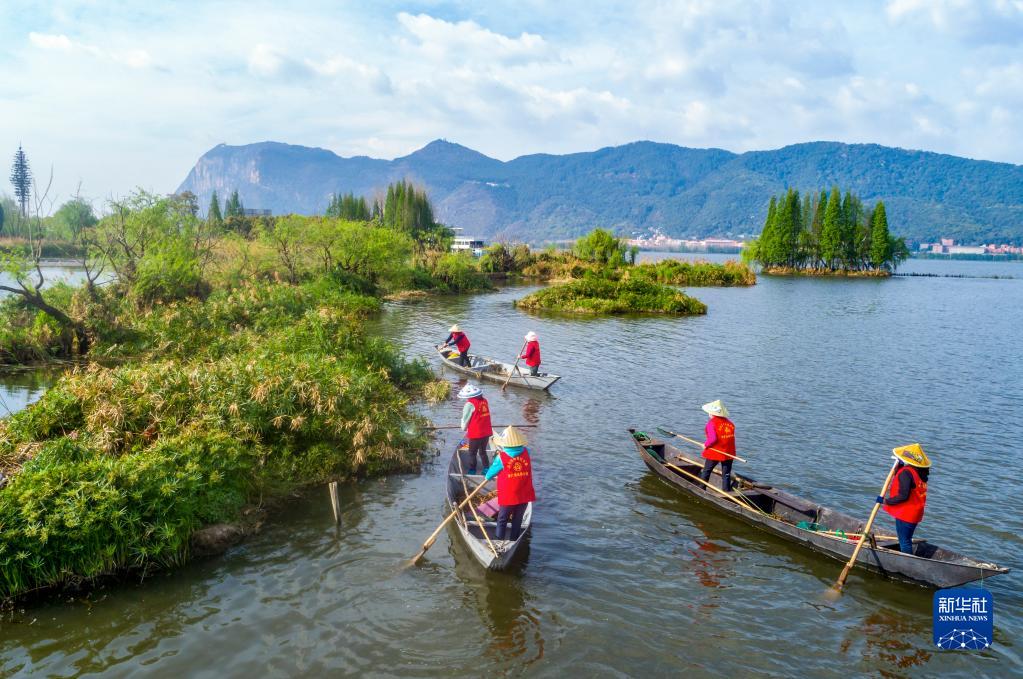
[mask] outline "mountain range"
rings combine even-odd
[[[196,193],[204,210],[214,189],[223,201],[231,191],[237,190],[245,207],[269,209],[275,213],[322,214],[332,193],[354,192],[371,200],[394,181],[405,178],[429,190],[438,220],[480,237],[538,242],[575,237],[599,225],[624,234],[661,232],[674,237],[755,235],[762,227],[769,197],[791,187],[804,191],[839,186],[858,194],[867,203],[884,199],[892,231],[912,241],[930,241],[944,235],[965,243],[1023,242],[1023,166],[868,144],[814,142],[791,145],[776,150],[735,153],[719,149],[699,149],[645,141],[568,155],[532,154],[502,162],[455,143],[437,140],[406,156],[390,160],[360,156],[345,158],[325,149],[266,142],[238,146],[218,145],[201,157],[177,190]]]

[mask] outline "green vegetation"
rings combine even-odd
[[[103,286],[92,276],[80,287],[37,285],[38,239],[5,255],[5,270],[15,278],[0,303],[0,362],[21,363],[54,358],[91,359],[65,374],[36,404],[0,422],[0,469],[8,480],[0,492],[0,599],[43,587],[82,582],[106,573],[173,565],[188,557],[191,533],[208,523],[239,520],[244,507],[318,481],[416,468],[427,446],[410,405],[413,397],[444,398],[446,385],[435,385],[425,364],[406,361],[391,344],[364,334],[364,320],[381,309],[381,294],[413,287],[443,292],[490,287],[472,257],[435,250],[432,245],[442,226],[413,222],[290,216],[266,220],[240,216],[237,196],[231,195],[221,226],[213,214],[199,219],[194,196],[157,197],[141,192],[111,205],[110,214],[93,224],[64,213],[92,271],[111,270],[115,278]],[[244,228],[228,229],[233,218]]]
[[[801,201],[799,192],[793,189],[779,197],[771,197],[764,227],[760,237],[750,242],[743,252],[744,260],[760,263],[766,273],[782,273],[799,272],[821,274],[852,274],[887,275],[910,255],[904,240],[890,236],[884,202],[879,201],[874,207],[866,207],[858,197],[849,192],[843,197],[836,185],[830,192],[809,193]]]
[[[669,286],[752,285],[757,281],[755,275],[747,265],[731,262],[724,264],[670,260],[634,265],[635,254],[628,249],[625,243],[606,230],[597,229],[578,240],[571,253],[548,251],[534,255],[522,269],[525,274],[548,279],[560,279],[569,281],[536,292],[516,302],[518,307],[534,310],[555,310],[573,313],[604,314],[639,313],[706,314],[706,305]]]
[[[756,275],[748,265],[733,261],[728,261],[722,264],[700,261],[685,261],[673,259],[665,259],[657,262],[636,265],[628,270],[630,277],[675,286],[709,287],[714,286],[728,287],[735,286],[750,286],[756,284]]]
[[[598,314],[652,313],[686,315],[705,314],[707,309],[705,304],[673,288],[643,280],[625,277],[618,279],[590,274],[580,279],[543,289],[515,302],[517,307],[532,310],[549,310],[573,313]]]
[[[364,335],[361,319],[379,303],[348,291],[334,279],[319,277],[297,286],[265,281],[213,292],[206,300],[191,299],[138,313],[133,345],[95,347],[135,358],[113,369],[94,365],[69,372],[34,406],[0,422],[0,469],[13,478],[0,492],[0,596],[12,596],[42,586],[74,582],[126,568],[146,569],[178,563],[187,556],[189,534],[204,524],[237,519],[244,504],[326,479],[412,468],[419,464],[426,442],[407,432],[409,395],[427,383],[429,372],[423,364],[405,362],[391,345]]]

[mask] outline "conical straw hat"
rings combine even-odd
[[[930,468],[931,462],[919,443],[915,443],[904,446],[893,448],[893,453],[898,459],[907,464],[920,468]]]
[[[503,448],[523,446],[527,444],[527,440],[525,436],[518,431],[514,426],[508,426],[503,433],[493,437],[495,444]]]
[[[455,324],[450,327],[449,332],[460,332],[460,327],[456,324]]]
[[[701,408],[710,415],[725,417],[729,417],[729,412],[720,399],[715,401],[705,404]]]

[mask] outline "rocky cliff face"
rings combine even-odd
[[[859,193],[866,201],[885,200],[894,232],[915,239],[929,240],[941,235],[972,241],[1023,241],[1023,166],[871,145],[816,142],[738,155],[718,149],[693,149],[646,141],[564,156],[537,154],[503,162],[454,143],[438,140],[407,156],[388,161],[364,157],[341,158],[328,150],[268,142],[239,146],[218,145],[202,156],[178,189],[196,193],[204,210],[214,189],[223,200],[236,188],[246,207],[270,209],[275,213],[322,213],[332,192],[350,192],[373,199],[391,182],[405,177],[430,190],[439,220],[478,235],[535,241],[574,237],[596,226],[611,227],[626,233],[659,229],[674,237],[759,233],[769,197],[790,186],[806,191],[838,185]]]

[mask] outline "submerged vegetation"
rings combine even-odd
[[[819,275],[864,275],[887,276],[910,255],[904,239],[893,237],[889,231],[886,209],[882,200],[872,207],[865,206],[859,197],[847,191],[844,198],[836,185],[831,191],[810,192],[801,197],[793,188],[781,197],[771,197],[764,227],[760,237],[750,242],[743,251],[744,261],[760,263],[765,273],[807,273]]]

